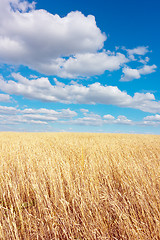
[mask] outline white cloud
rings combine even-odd
[[[0,115],[0,125],[17,125],[21,123],[26,124],[46,124],[44,125],[49,124],[45,121],[36,120],[30,119],[26,119],[24,116],[20,115],[11,115],[5,114],[7,115],[3,114],[5,115]]]
[[[74,111],[69,110],[71,109],[62,109],[61,111],[57,111],[50,109],[46,109],[44,108],[36,109],[27,108],[21,111],[23,114],[27,114],[24,116],[33,116],[33,115],[37,117],[38,115],[39,117],[40,113],[42,117],[43,116],[42,114],[46,114],[49,117],[54,118],[58,119],[56,118],[71,118],[77,116],[77,113]]]
[[[96,126],[107,124],[131,124],[132,121],[127,119],[125,116],[120,116],[116,119],[111,115],[105,115],[103,118],[99,115],[92,112],[86,111],[88,109],[82,109],[80,110],[84,113],[84,117],[80,118],[76,118],[78,114],[74,111],[72,111],[69,109],[62,109],[58,111],[51,109],[42,108],[38,109],[26,108],[22,110],[22,109],[15,107],[0,106],[0,125],[4,125],[5,124],[10,125],[21,124],[19,123],[28,124],[48,124],[51,122],[57,122],[67,124],[89,125]]]
[[[77,114],[75,111],[73,111],[69,110],[71,109],[62,109],[58,111],[51,109],[42,108],[38,109],[26,108],[22,110],[22,109],[15,107],[0,106],[0,124],[10,124],[10,125],[22,123],[33,124],[31,123],[38,124],[48,124],[48,122],[53,122],[58,121],[61,119],[70,119],[78,115]]]
[[[124,91],[121,91],[118,87],[114,86],[101,85],[101,84],[97,82],[86,86],[73,82],[67,85],[59,83],[56,79],[56,85],[52,85],[48,79],[49,78],[39,78],[35,80],[34,79],[28,80],[30,79],[25,78],[19,74],[13,74],[15,80],[9,80],[8,82],[0,78],[0,90],[6,93],[11,94],[19,95],[23,96],[27,98],[40,100],[42,101],[59,102],[68,104],[72,103],[87,104],[95,104],[97,103],[109,105],[115,105],[121,107],[132,108],[139,109],[146,112],[155,113],[160,113],[160,101],[156,101],[154,94],[149,93],[135,93],[133,97],[128,94]]]
[[[100,126],[108,124],[117,124],[130,125],[135,124],[130,120],[126,118],[128,117],[122,116],[118,116],[116,120],[115,117],[111,115],[107,115],[103,116],[103,119],[100,115],[93,113],[87,113],[86,112],[85,117],[80,118],[72,119],[68,121],[60,121],[60,123],[67,124],[85,125],[88,126]],[[108,118],[105,118],[105,116],[108,116]]]
[[[73,119],[75,120],[65,121],[61,121],[61,123],[66,124],[74,124],[79,125],[94,126],[100,126],[104,124],[104,121],[102,120],[100,115],[95,114],[95,117],[92,113],[92,116],[86,116],[81,118]]]
[[[65,59],[74,55],[82,65],[83,54],[93,54],[97,58],[96,62],[104,60],[101,54],[97,57],[96,52],[103,48],[106,37],[96,25],[95,17],[91,15],[85,16],[80,12],[77,11],[68,13],[67,16],[61,18],[58,14],[54,15],[44,10],[35,10],[35,3],[29,3],[28,1],[10,0],[1,0],[0,7],[0,62],[8,64],[20,64],[25,65],[42,73],[54,75],[58,75],[71,74],[67,69],[71,63],[71,57],[69,60]],[[64,71],[60,70],[64,63],[65,64]],[[88,64],[89,65],[93,64],[92,63],[91,59]],[[76,75],[81,75],[79,74],[76,70]],[[101,73],[102,69],[97,71]],[[43,34],[41,33],[43,28]],[[88,73],[83,74],[87,75]]]
[[[60,119],[59,123],[64,124],[74,125],[93,126],[99,126],[115,124],[118,125],[123,125],[138,126],[142,126],[146,127],[147,126],[151,126],[156,127],[160,125],[160,123],[159,116],[157,121],[157,117],[152,116],[153,118],[148,119],[148,117],[146,117],[141,121],[133,121],[129,119],[125,116],[124,115],[120,115],[116,118],[113,116],[109,114],[103,116],[103,117],[97,114],[93,113],[86,113],[84,117],[73,119],[66,121],[61,121]]]
[[[51,124],[60,123],[60,124],[71,125],[97,126],[109,125],[111,124],[124,125],[128,125],[135,126],[133,125],[146,126],[155,126],[155,127],[160,125],[160,115],[157,114],[152,116],[147,116],[141,121],[133,121],[129,119],[123,115],[119,115],[117,118],[112,115],[108,114],[102,116],[98,114],[81,109],[84,115],[82,118],[78,116],[77,112],[67,109],[56,110],[43,108],[35,109],[29,108],[21,109],[17,107],[0,106],[0,126],[9,125],[17,125],[17,130],[21,128],[21,123],[23,126],[27,124],[34,125],[48,125],[48,127],[51,127]]]
[[[145,117],[144,120],[149,121],[160,121],[160,115],[156,114],[157,115],[147,116]]]
[[[25,0],[1,0],[0,5],[0,63],[19,65],[24,65],[41,73],[48,75],[55,75],[64,78],[88,77],[103,74],[106,70],[111,71],[118,70],[120,67],[124,67],[124,64],[130,61],[135,61],[135,55],[142,56],[149,52],[148,47],[142,46],[132,49],[122,48],[127,51],[127,57],[118,51],[117,53],[103,50],[104,42],[107,38],[96,25],[95,17],[91,15],[86,16],[82,13],[78,11],[68,13],[64,18],[56,14],[54,15],[42,9],[35,9],[35,2],[31,3]],[[147,57],[146,60],[139,59],[147,64]]]
[[[140,74],[138,70],[139,69],[133,69],[128,67],[124,67],[126,68],[123,68],[122,73],[123,71],[123,75],[121,77],[120,81],[126,81],[124,82],[131,81],[134,79],[139,79],[140,78]]]
[[[134,79],[138,79],[142,76],[140,75],[145,75],[155,72],[155,69],[158,67],[155,65],[144,65],[142,68],[138,69],[133,69],[128,67],[124,67],[122,71],[123,72],[123,76],[122,74],[120,81],[129,82],[127,81],[132,81]]]
[[[61,77],[68,78],[75,78],[80,76],[85,77],[87,77],[95,75],[99,75],[103,74],[106,70],[111,71],[118,70],[124,63],[128,62],[128,59],[123,54],[119,53],[113,53],[111,54],[107,52],[103,52],[99,53],[94,53],[78,54],[73,57],[71,57],[67,60],[63,62],[57,75]]]
[[[38,114],[26,114],[25,117],[27,119],[31,119],[43,121],[53,121],[53,122],[57,120],[58,120],[58,118],[53,116],[49,116]]]
[[[140,121],[139,125],[146,126],[151,126],[156,127],[160,125],[160,121],[152,121],[146,120],[148,121],[145,120],[141,122]]]
[[[127,49],[124,47],[121,48],[126,51],[129,59],[132,61],[136,61],[137,60],[136,57],[140,58],[139,59],[139,62],[143,62],[141,63],[146,64],[149,60],[150,59],[146,57],[145,60],[141,59],[141,56],[143,56],[147,53],[149,52],[148,47],[149,46],[141,46],[137,47],[133,49]]]
[[[89,110],[87,109],[80,109],[80,111],[84,114],[89,112]]]
[[[129,119],[125,116],[124,115],[120,115],[116,118],[113,116],[109,114],[105,115],[102,117],[106,120],[103,121],[107,124],[110,124],[108,123],[113,124],[120,124],[129,125],[133,125],[134,123],[133,121]]]
[[[115,119],[112,115],[108,114],[106,115],[104,115],[103,118],[107,120],[114,120]]]
[[[18,109],[14,107],[0,106],[0,114],[13,115],[17,114],[19,111]]]
[[[117,119],[116,118],[115,123],[120,124],[132,125],[134,123],[129,119],[127,119],[127,117],[123,115],[119,115]]]
[[[0,94],[0,102],[6,102],[10,101],[10,96],[6,94]]]
[[[9,3],[10,1],[10,6],[13,11],[17,11],[18,10],[22,12],[26,12],[26,11],[35,9],[36,2],[35,4],[34,0],[32,3],[27,2],[29,1],[22,0],[24,1],[18,0],[10,0]]]
[[[140,58],[139,62],[141,62],[143,64],[147,64],[149,61],[150,60],[149,57],[145,57],[145,59]]]
[[[154,64],[152,65],[144,65],[143,68],[139,69],[139,73],[142,75],[150,74],[151,73],[155,72],[155,69],[158,67]]]
[[[122,49],[126,50],[129,55],[142,55],[140,56],[144,55],[149,52],[148,47],[149,46],[141,46],[137,47],[133,49],[128,49],[124,48]]]

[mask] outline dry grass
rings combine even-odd
[[[30,240],[67,239],[83,239],[87,240],[92,239],[125,240],[160,240],[160,177],[159,173],[160,167],[160,136],[111,134],[86,134],[54,133],[0,133],[0,239],[15,240],[26,239]]]

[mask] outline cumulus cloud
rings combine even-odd
[[[78,116],[77,112],[73,111],[69,109],[63,109],[56,111],[57,110],[43,108],[35,109],[29,108],[21,109],[17,107],[0,106],[0,125],[6,124],[9,125],[13,125],[22,123],[29,124],[47,124],[57,122],[67,124],[89,125],[94,126],[98,126],[106,124],[132,124],[132,121],[128,119],[124,116],[118,116],[117,119],[111,115],[106,115],[102,117],[99,115],[92,112],[87,111],[87,109],[81,109],[81,113],[82,111],[84,115],[84,117],[80,118],[76,116]]]
[[[121,91],[118,87],[114,86],[101,85],[99,82],[94,83],[87,86],[73,82],[69,84],[60,83],[56,80],[54,85],[51,84],[48,78],[41,77],[41,78],[29,80],[18,73],[13,74],[14,80],[5,81],[3,78],[0,78],[0,90],[8,94],[19,95],[23,96],[27,98],[34,99],[51,102],[59,102],[67,104],[75,103],[82,104],[95,104],[97,103],[109,105],[115,105],[120,107],[131,108],[139,109],[146,112],[156,113],[160,113],[160,101],[156,101],[154,94],[149,93],[135,93],[133,97],[128,94],[124,91]]]
[[[143,125],[155,126],[155,127],[160,125],[160,115],[156,114],[157,115],[153,115],[144,117],[143,121],[142,122]]]
[[[142,56],[149,52],[148,47],[149,46],[140,46],[138,47],[137,47],[133,49],[128,49],[124,48],[122,49],[126,50],[129,55],[141,55]]]
[[[149,60],[149,58],[147,57],[144,59],[141,58],[149,52],[148,46],[139,46],[137,47],[132,49],[128,49],[124,47],[121,48],[126,51],[129,59],[132,61],[136,61],[138,57],[140,63],[146,64]]]
[[[124,124],[129,125],[133,124],[131,120],[129,119],[127,119],[127,117],[123,115],[119,115],[117,119],[114,121],[118,124]]]
[[[6,94],[0,94],[0,102],[6,102],[10,101],[10,96]]]
[[[141,62],[143,64],[147,64],[149,61],[150,60],[149,57],[145,57],[145,59],[142,59],[141,56],[139,62]]]
[[[34,0],[32,3],[28,3],[30,2],[23,0],[25,1],[17,0],[12,0],[8,1],[10,2],[10,8],[14,11],[19,10],[17,11],[26,12],[29,10],[31,10],[35,9],[36,2],[35,4]]]
[[[58,111],[56,111],[52,109],[48,109],[44,108],[36,109],[29,108],[21,109],[16,107],[0,106],[0,120],[1,120],[0,124],[13,124],[26,123],[33,124],[31,123],[38,124],[48,124],[48,122],[53,122],[58,121],[61,119],[70,119],[78,115],[77,114],[76,112],[69,109],[62,109]]]
[[[54,119],[63,118],[71,118],[77,116],[77,113],[74,111],[69,110],[71,109],[62,109],[61,111],[57,111],[50,109],[43,108],[37,109],[35,109],[27,108],[23,110],[20,112],[27,115],[24,115],[28,117],[31,116],[36,116],[37,119],[37,116],[43,116],[45,113],[45,117],[46,116],[50,118],[56,118]]]
[[[84,114],[90,111],[87,109],[80,109],[80,111]]]
[[[102,117],[100,115],[93,113],[85,113],[85,116],[80,118],[72,119],[68,121],[60,121],[61,123],[70,124],[80,125],[93,126],[100,126],[110,124],[116,124],[131,125],[135,123],[131,121],[133,120],[126,119],[128,118],[125,116],[119,116],[118,115],[117,120],[114,116],[110,115],[109,114]],[[111,116],[107,118],[105,116]]]
[[[113,124],[120,125],[124,125],[137,126],[141,126],[145,127],[147,126],[151,126],[155,127],[160,125],[160,120],[157,120],[157,116],[155,119],[153,115],[153,118],[151,119],[146,119],[149,117],[145,117],[142,121],[133,121],[125,116],[123,115],[119,115],[117,118],[109,114],[102,116],[99,115],[94,113],[88,113],[90,112],[86,113],[85,112],[85,116],[80,118],[73,119],[66,121],[61,121],[60,119],[59,123],[64,124],[74,125],[93,126],[98,127],[96,126],[113,125]]]
[[[129,67],[124,67],[122,71],[123,72],[123,76],[122,74],[120,81],[129,82],[127,81],[132,81],[134,79],[138,79],[142,76],[140,75],[145,75],[155,72],[155,70],[157,67],[157,66],[153,64],[154,65],[144,65],[142,68],[138,69],[133,69]]]
[[[22,109],[18,107],[4,106],[0,106],[0,125],[4,126],[5,125],[15,125],[19,128],[21,124],[39,125],[47,125],[51,127],[51,125],[57,123],[65,125],[73,125],[96,126],[100,126],[113,124],[120,125],[128,125],[135,126],[133,125],[146,126],[156,126],[160,125],[160,115],[157,114],[152,116],[147,116],[141,121],[133,121],[122,114],[117,117],[112,116],[114,115],[108,114],[102,116],[93,112],[89,112],[89,110],[85,109],[79,109],[83,113],[83,117],[79,117],[78,113],[69,109],[65,109],[57,110],[42,108],[37,109],[29,108]]]
[[[47,125],[48,123],[46,121],[34,120],[31,119],[31,120],[23,118],[23,116],[18,115],[16,116],[0,115],[0,125],[12,125],[27,124],[34,124],[38,125],[36,124],[40,125],[38,124],[43,125]]]
[[[62,78],[67,78],[88,77],[103,74],[106,70],[111,71],[117,70],[122,66],[129,61],[125,56],[124,54],[118,53],[112,53],[103,51],[103,52],[92,53],[88,53],[76,54],[72,56],[67,59],[63,58],[58,58],[54,60],[48,64],[48,62],[42,63],[38,63],[33,67],[38,71],[44,73],[48,75],[53,75],[53,73],[58,76]]]
[[[18,113],[20,111],[15,107],[10,107],[4,106],[0,106],[0,114],[10,115],[14,115]]]
[[[156,114],[157,115],[147,116],[143,119],[145,120],[150,121],[160,121],[160,115]]]
[[[155,69],[158,67],[154,64],[152,65],[144,65],[140,70],[139,68],[139,72],[142,76],[143,75],[149,74],[155,72]]]
[[[142,56],[148,52],[148,47],[142,46],[132,49],[122,48],[127,51],[127,57],[120,52],[112,53],[103,49],[107,37],[97,26],[94,15],[90,15],[86,16],[82,13],[78,11],[68,13],[64,18],[56,14],[54,15],[43,9],[35,9],[35,2],[29,2],[26,0],[1,0],[0,5],[0,63],[19,65],[24,65],[41,73],[48,75],[53,75],[65,78],[88,77],[102,74],[106,71],[113,71],[117,70],[129,61],[135,61],[135,55]],[[147,60],[140,59],[141,62],[147,62]]]
[[[108,114],[106,115],[104,115],[103,118],[107,120],[114,120],[115,119],[112,115]]]
[[[12,0],[1,0],[0,7],[0,62],[8,64],[20,64],[25,65],[42,73],[53,75],[72,75],[72,71],[68,72],[70,68],[75,68],[75,74],[79,76],[81,74],[82,68],[79,73],[77,65],[72,62],[76,58],[80,65],[83,65],[84,58],[86,58],[86,54],[88,54],[89,61],[88,66],[92,65],[94,68],[94,62],[98,63],[103,61],[105,54],[99,54],[96,52],[103,48],[104,42],[106,40],[106,36],[96,25],[95,17],[91,15],[85,16],[79,11],[69,13],[64,17],[60,17],[58,14],[54,15],[42,9],[38,10],[35,9],[35,3],[29,3],[28,1]],[[96,74],[102,73],[107,68],[97,69]],[[85,76],[90,74],[86,71]],[[118,60],[121,56],[117,56]],[[95,58],[95,61],[91,58],[91,57]],[[94,73],[90,72],[92,76]],[[43,34],[41,33],[43,28]]]
[[[124,54],[118,53],[102,52],[100,53],[94,53],[78,54],[73,57],[70,57],[68,60],[64,61],[60,68],[58,75],[61,77],[68,78],[75,78],[80,76],[85,77],[87,77],[95,75],[99,75],[103,74],[106,70],[111,71],[118,70],[123,64],[128,62],[128,60],[125,56]]]
[[[126,81],[124,82],[132,81],[134,79],[139,79],[140,78],[140,74],[138,70],[139,69],[133,69],[128,67],[124,67],[126,68],[123,68],[122,73],[123,71],[123,75],[121,77],[120,81]]]
[[[70,124],[82,125],[91,126],[100,126],[104,124],[104,122],[100,115],[92,113],[87,113],[89,114],[85,114],[85,116],[81,118],[77,118],[69,121],[61,121],[61,123]]]

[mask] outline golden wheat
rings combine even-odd
[[[159,173],[160,167],[160,136],[150,135],[104,134],[57,133],[0,133],[0,239],[11,240],[21,240],[25,239],[32,240],[37,239],[41,240],[56,239],[68,240],[81,239],[89,240],[93,239],[120,240],[160,240],[160,177]]]

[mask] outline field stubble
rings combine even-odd
[[[25,239],[32,240],[40,239],[47,240],[70,240],[83,240],[99,239],[114,240],[160,240],[160,136],[150,135],[104,134],[56,133],[0,133],[0,239],[15,240],[21,240]]]

